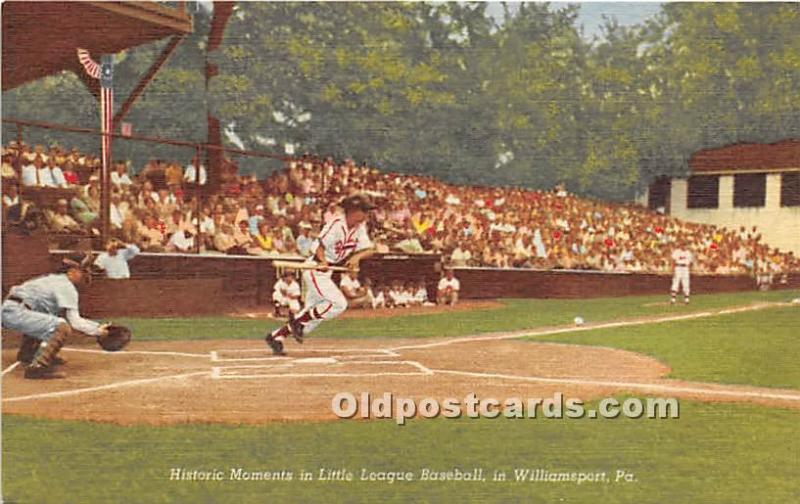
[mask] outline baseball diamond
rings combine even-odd
[[[3,3],[2,22],[0,389],[0,502],[23,504],[465,502],[782,504],[800,501],[800,105],[800,13],[796,2],[271,2],[56,1]]]

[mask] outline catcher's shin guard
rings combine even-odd
[[[26,366],[31,364],[36,353],[39,348],[44,342],[26,335],[23,335],[21,345],[17,354],[17,361]],[[54,356],[51,362],[51,365],[63,365],[68,362],[60,356]]]
[[[23,335],[17,355],[17,361],[25,365],[30,364],[33,360],[35,354],[40,345],[41,341],[27,335]]]
[[[47,343],[39,346],[28,367],[31,368],[46,368],[54,364],[57,354],[63,346],[71,331],[70,325],[64,324],[60,324],[56,329],[53,335]]]

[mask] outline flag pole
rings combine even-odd
[[[101,152],[102,159],[101,178],[101,236],[102,244],[100,248],[104,248],[110,236],[110,175],[112,160],[113,120],[113,55],[102,55],[101,60],[101,73],[100,77],[101,89],[101,129],[102,133]]]

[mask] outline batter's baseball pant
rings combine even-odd
[[[303,274],[303,280],[306,291],[304,309],[298,318],[310,310],[314,310],[314,319],[305,324],[303,333],[307,334],[312,331],[324,320],[334,319],[347,309],[347,300],[332,279],[332,272],[321,272],[313,270],[306,270]]]

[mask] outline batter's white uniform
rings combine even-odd
[[[300,311],[300,304],[299,300],[301,292],[299,284],[295,281],[288,283],[282,278],[279,278],[277,282],[275,283],[273,291],[273,301],[282,307],[288,307],[292,313],[296,313]]]
[[[693,258],[692,253],[686,250],[680,248],[673,251],[672,256],[671,255],[674,265],[674,272],[671,289],[671,293],[677,293],[680,286],[682,286],[684,295],[688,297],[690,293],[690,268]]]
[[[315,308],[319,318],[315,318],[304,325],[304,334],[311,332],[324,320],[335,318],[347,309],[347,301],[344,295],[333,281],[331,271],[323,272],[312,270],[305,270],[303,274],[303,281],[306,294],[303,314]],[[319,246],[324,249],[324,256],[329,265],[342,265],[353,253],[373,247],[364,222],[353,229],[348,229],[345,217],[336,217],[325,225],[316,244],[312,249],[312,255],[316,255]]]

